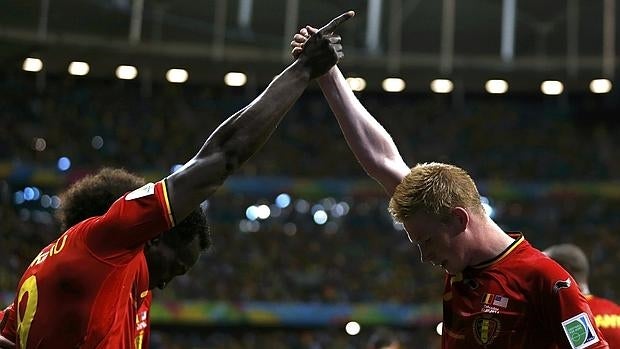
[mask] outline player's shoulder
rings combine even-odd
[[[547,256],[539,250],[528,244],[521,249],[521,250],[514,262],[518,265],[521,272],[532,277],[547,279],[561,278],[566,279],[569,275],[557,262]]]

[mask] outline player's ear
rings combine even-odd
[[[469,216],[467,212],[464,208],[460,207],[456,207],[451,210],[451,220],[452,222],[455,226],[457,231],[461,232],[465,230],[469,221]]]

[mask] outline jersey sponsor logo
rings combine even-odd
[[[620,315],[618,314],[599,314],[595,316],[595,321],[597,326],[601,329],[614,328],[612,329],[620,328]]]
[[[598,336],[587,314],[584,312],[562,322],[562,326],[570,344],[572,349],[579,349],[586,348],[593,344],[599,342]]]
[[[488,305],[504,308],[507,308],[509,298],[505,296],[487,293],[483,296],[482,301],[482,303]]]
[[[150,195],[154,195],[154,190],[155,184],[153,183],[149,183],[137,189],[128,194],[125,198],[127,201],[136,199]]]
[[[554,292],[558,292],[563,288],[568,288],[571,286],[571,282],[570,278],[565,279],[567,280],[560,280],[556,281],[553,288]]]
[[[499,320],[485,313],[484,315],[475,319],[473,323],[473,328],[474,336],[477,342],[482,345],[487,345],[492,343],[498,335],[500,330],[500,324]]]
[[[487,313],[499,314],[500,312],[499,308],[495,307],[485,304],[484,304],[482,308],[482,312]]]

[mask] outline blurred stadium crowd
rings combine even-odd
[[[481,193],[489,197],[496,221],[505,229],[521,231],[540,250],[557,242],[574,242],[587,250],[593,267],[590,286],[595,294],[619,301],[620,282],[616,276],[620,245],[620,187],[611,182],[620,175],[618,156],[620,133],[612,96],[470,96],[392,95],[367,93],[360,95],[365,104],[393,136],[408,162],[445,161],[462,166],[483,183]],[[399,227],[393,225],[387,211],[387,202],[378,188],[366,194],[335,193],[334,200],[348,203],[348,214],[333,218],[326,224],[313,223],[309,208],[301,209],[295,204],[302,199],[312,204],[325,198],[291,192],[291,204],[249,230],[246,208],[258,202],[272,203],[278,192],[241,194],[237,191],[221,190],[208,204],[213,227],[214,246],[187,275],[178,278],[154,297],[159,300],[202,299],[233,302],[252,301],[289,302],[391,302],[401,304],[440,302],[442,286],[442,270],[420,264],[417,250]],[[5,77],[1,85],[0,132],[0,161],[6,168],[18,163],[54,169],[59,156],[69,156],[73,166],[66,173],[83,173],[104,166],[120,166],[136,172],[153,171],[164,174],[180,161],[190,157],[214,127],[253,98],[255,90],[236,88],[156,85],[146,88],[135,82],[107,81],[75,78],[49,79],[41,92],[31,78],[18,74]],[[353,182],[365,176],[347,147],[325,101],[317,90],[311,90],[297,103],[265,148],[240,170],[239,177],[270,176],[313,179],[332,178]],[[60,233],[51,215],[37,218],[38,209],[14,203],[13,193],[29,183],[2,177],[2,203],[0,215],[0,289],[7,300],[14,290],[18,277],[41,247]],[[300,329],[294,336],[284,331],[273,331],[265,337],[248,332],[238,336],[228,333],[178,335],[154,334],[153,345],[167,348],[180,347],[241,348],[262,347],[257,343],[264,340],[272,348],[331,348],[362,347],[363,337],[353,340],[340,333]],[[402,330],[403,343],[435,340],[431,337]],[[50,187],[45,190],[57,194],[63,187]]]

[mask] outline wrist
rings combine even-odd
[[[328,72],[319,77],[318,80],[319,84],[328,84],[328,83],[336,81],[338,77],[338,70],[337,65],[335,65],[329,69]]]
[[[309,82],[311,79],[311,68],[305,64],[304,58],[301,56],[291,64],[287,70],[297,78]]]

